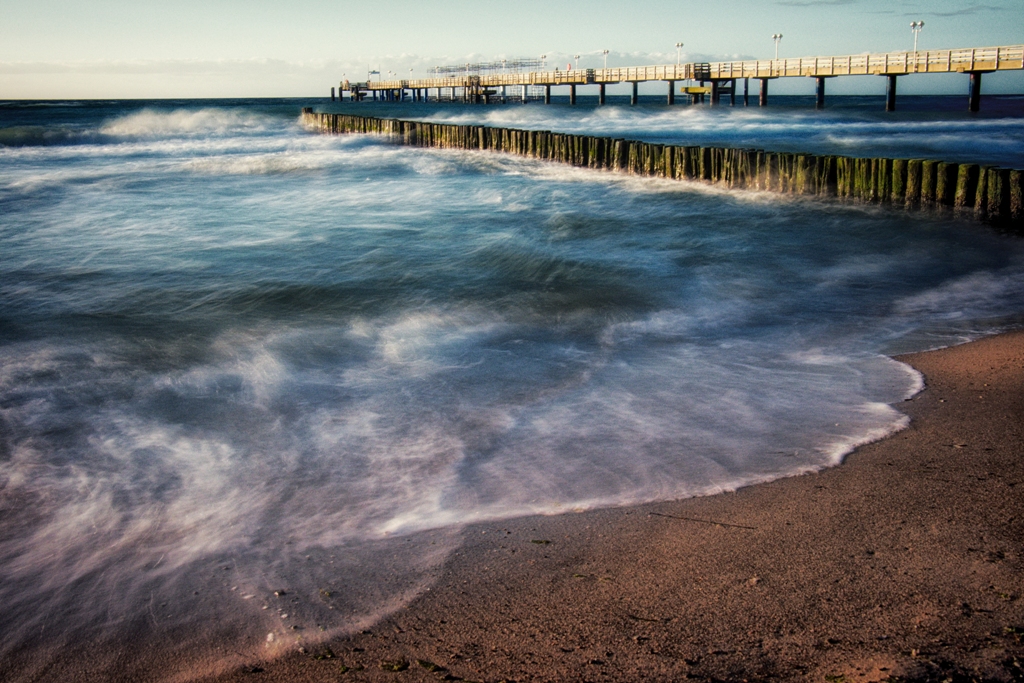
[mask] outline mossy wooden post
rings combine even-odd
[[[907,160],[903,159],[894,159],[892,163],[891,184],[890,201],[895,204],[906,204],[908,167]]]
[[[702,180],[709,181],[712,176],[711,148],[701,147],[699,148],[699,165],[700,171],[697,177]]]
[[[887,158],[878,158],[874,160],[876,186],[873,201],[877,201],[887,203],[890,199],[891,194],[892,172],[892,160]]]
[[[929,206],[940,202],[937,190],[937,171],[939,162],[932,160],[923,160],[921,164],[921,187],[920,200],[923,205]]]
[[[778,153],[766,152],[765,157],[765,171],[766,183],[765,190],[776,192],[781,192],[781,186],[780,156]]]
[[[836,190],[837,196],[844,198],[848,196],[850,183],[849,164],[849,158],[845,157],[837,157],[835,162],[836,170]]]
[[[1020,170],[1012,170],[1007,174],[1008,188],[1007,192],[1008,198],[1008,219],[1010,223],[1019,230],[1024,230],[1024,171]]]
[[[935,197],[935,203],[940,206],[952,206],[955,195],[958,164],[952,164],[944,162],[939,162],[936,166]]]
[[[1009,216],[1009,169],[995,168],[989,168],[986,182],[987,204],[987,218],[996,223],[1006,223]]]
[[[989,167],[979,167],[977,182],[975,188],[974,209],[979,219],[985,219],[988,214],[988,189],[987,187]]]
[[[833,156],[828,156],[826,162],[826,168],[818,176],[824,179],[823,192],[825,196],[838,196],[838,161],[839,157]]]
[[[762,150],[756,150],[755,173],[755,189],[763,191],[768,189],[767,184],[768,180],[767,165],[767,154]]]
[[[955,211],[962,213],[971,208],[973,208],[978,179],[979,167],[974,164],[961,164],[958,168],[955,183],[955,189],[953,205]]]
[[[912,159],[907,161],[906,189],[905,193],[904,202],[906,206],[911,207],[915,206],[920,202],[921,196],[922,164],[922,160]]]

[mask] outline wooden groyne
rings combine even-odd
[[[405,145],[451,149],[496,151],[594,169],[604,169],[636,175],[704,182],[739,189],[834,198],[918,209],[939,210],[1024,232],[1024,190],[1021,183],[1024,170],[917,159],[866,158],[767,151],[763,150],[655,144],[632,140],[546,131],[422,122],[351,115],[318,113],[303,109],[303,122],[312,129],[329,134],[357,133],[386,135]]]

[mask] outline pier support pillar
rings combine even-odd
[[[635,106],[638,101],[638,82],[632,82],[631,100],[630,101],[631,106]]]
[[[604,105],[606,102],[606,85],[603,83],[599,85],[599,105]]]
[[[970,79],[969,90],[969,112],[978,112],[980,108],[980,96],[982,72],[969,72]]]
[[[576,84],[570,84],[570,105],[576,105]]]
[[[823,109],[825,100],[825,83],[826,79],[823,77],[816,77],[816,87],[815,91],[816,97],[816,103],[815,105],[816,109]]]
[[[335,89],[332,85],[331,90],[331,100],[332,102],[336,101],[335,94]]]
[[[890,112],[895,111],[896,107],[897,75],[888,75],[887,77],[886,100],[885,111]]]
[[[720,85],[718,80],[711,80],[711,100],[710,104],[713,106],[717,106],[720,102]]]
[[[528,88],[526,84],[522,85],[522,101],[524,104],[528,102]]]
[[[732,79],[730,82],[730,106],[735,107],[736,101],[736,87],[737,79]]]
[[[744,107],[749,106],[749,77],[746,77],[743,79],[744,83],[744,88],[743,92],[744,100]]]
[[[551,85],[545,85],[545,89],[544,102],[546,104],[551,104]]]
[[[668,84],[667,105],[674,105],[675,85],[675,81],[669,80]]]
[[[770,79],[762,78],[760,83],[759,96],[759,106],[764,107],[768,105],[768,84]]]

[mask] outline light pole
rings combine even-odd
[[[540,57],[541,64],[541,68],[544,69],[546,68],[546,59],[547,55],[543,53]]]
[[[575,69],[578,70],[578,64],[580,57],[579,53],[574,55],[575,65]]]
[[[919,21],[915,22],[911,22],[910,26],[912,31],[914,35],[914,52],[916,57],[918,42],[918,35],[923,28],[925,24],[923,21]]]
[[[604,63],[604,69],[607,69],[607,58],[609,51],[610,50],[605,49],[601,52],[603,53]]]
[[[681,42],[676,42],[675,46],[677,50],[677,66],[680,65],[681,61],[681,48],[685,45]]]
[[[775,59],[778,60],[779,43],[784,36],[780,33],[776,34],[773,34],[772,38],[775,43]]]

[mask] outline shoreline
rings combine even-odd
[[[461,531],[462,546],[446,560],[431,588],[366,631],[275,660],[255,663],[205,681],[463,680],[779,680],[824,681],[939,680],[952,677],[1004,680],[1024,679],[1024,503],[1016,486],[1024,484],[1024,330],[938,350],[896,357],[925,375],[925,389],[897,406],[911,418],[908,428],[856,449],[836,467],[701,498],[470,525]]]

